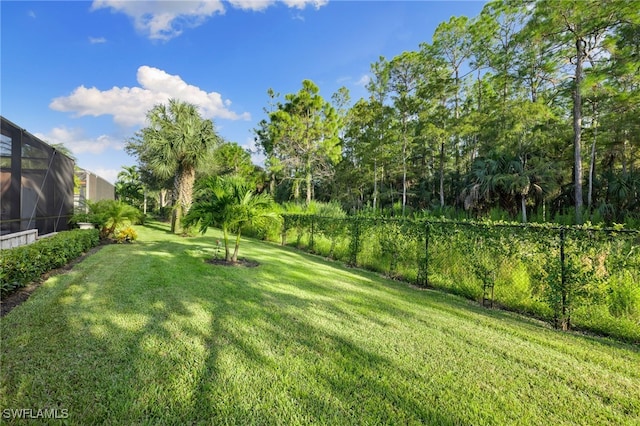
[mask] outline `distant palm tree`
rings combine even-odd
[[[616,173],[609,173],[607,177],[608,186],[607,197],[610,202],[614,205],[617,212],[618,220],[624,220],[625,215],[628,211],[632,211],[640,205],[640,173],[633,171],[623,171]]]
[[[141,130],[131,145],[130,149],[138,154],[141,160],[147,164],[151,170],[161,178],[168,178],[174,175],[174,186],[177,198],[172,221],[172,232],[182,232],[181,219],[188,212],[192,203],[196,169],[209,154],[212,149],[217,145],[219,138],[215,131],[214,126],[211,120],[202,119],[195,105],[177,100],[172,98],[167,106],[163,104],[157,105],[148,112],[147,117],[151,125]]]
[[[138,170],[137,166],[122,166],[122,170],[117,175],[118,180],[115,183],[115,190],[118,198],[138,208],[144,204],[145,192],[143,184],[141,180],[141,176]]]
[[[230,262],[237,262],[242,230],[249,226],[260,228],[265,227],[281,218],[274,212],[272,197],[266,194],[257,194],[248,183],[239,177],[232,176],[227,178],[213,177],[206,178],[198,182],[196,200],[184,221],[187,226],[199,224],[200,232],[204,234],[209,227],[218,227],[222,229],[225,249],[225,261]],[[230,249],[229,238],[231,234],[235,234],[235,242],[233,254]]]
[[[496,156],[484,158],[476,158],[472,164],[469,176],[470,183],[462,192],[461,197],[464,201],[465,209],[481,207],[485,208],[491,206],[500,201],[503,196],[504,176],[508,166],[508,160],[505,156],[496,155]]]
[[[471,183],[462,194],[465,201],[466,208],[476,205],[482,200],[489,205],[493,204],[495,200],[509,200],[518,199],[523,223],[527,223],[527,212],[526,208],[528,200],[534,196],[543,197],[553,191],[556,174],[553,163],[539,161],[537,158],[527,160],[526,156],[493,155],[493,158],[479,158],[474,161],[470,174]]]
[[[524,156],[512,159],[508,164],[507,172],[502,177],[504,187],[510,194],[520,198],[520,207],[523,223],[527,223],[527,212],[526,208],[528,197],[533,196],[539,196],[543,194],[545,190],[544,186],[550,180],[548,168],[543,164],[532,162],[527,162]]]

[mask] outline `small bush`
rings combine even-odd
[[[170,206],[167,206],[163,207],[159,207],[156,213],[156,218],[161,221],[165,222],[168,221],[171,216],[171,208]]]
[[[126,223],[133,223],[140,220],[141,213],[138,209],[118,200],[100,200],[99,202],[88,202],[90,213],[93,217],[92,222],[97,224],[102,238],[112,238],[115,234],[115,230]]]
[[[345,218],[346,214],[339,203],[335,202],[324,203],[320,202],[314,202],[315,206],[315,210],[314,214],[321,217],[341,218]]]
[[[133,221],[134,224],[139,225],[144,225],[147,219],[147,214],[140,212],[137,218]]]
[[[66,231],[38,241],[32,244],[2,251],[0,257],[0,294],[4,295],[37,279],[43,274],[51,270],[63,266],[89,249],[98,245],[99,241],[99,234],[97,229],[91,230],[76,230]]]
[[[134,228],[133,228],[129,226],[118,231],[116,235],[116,241],[119,243],[131,242],[135,241],[138,237],[138,235]]]

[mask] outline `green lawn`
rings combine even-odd
[[[170,235],[161,223],[138,228],[140,239],[136,244],[107,246],[74,267],[69,273],[51,278],[27,301],[1,320],[0,410],[20,408],[68,410],[69,423],[160,424],[391,424],[628,424],[640,424],[640,348],[603,339],[558,332],[542,324],[509,313],[484,309],[454,296],[419,289],[272,244],[243,239],[240,256],[261,262],[257,268],[214,266],[203,261],[212,255],[217,231],[210,231],[206,237],[182,238]]]

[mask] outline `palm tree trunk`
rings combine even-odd
[[[233,255],[231,261],[233,262],[237,262],[238,258],[239,247],[240,241],[241,233],[242,232],[238,231],[235,242],[235,245]]]
[[[166,207],[167,203],[167,190],[165,189],[161,189],[159,195],[159,201],[160,207]]]
[[[526,202],[526,195],[522,194],[521,197],[521,201],[522,219],[522,223],[527,223],[527,219]]]
[[[178,233],[180,228],[179,217],[181,217],[181,213],[180,215],[177,210],[181,207],[177,205],[172,209],[171,216],[171,233]]]
[[[192,167],[188,167],[178,171],[174,181],[175,188],[177,193],[177,199],[176,208],[174,211],[174,225],[172,228],[173,233],[180,233],[183,231],[182,226],[182,218],[190,209],[192,202],[193,188],[195,181],[195,169]]]
[[[222,227],[225,252],[225,261],[230,263],[231,259],[229,247],[229,241],[228,230],[225,225]]]

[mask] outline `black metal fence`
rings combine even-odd
[[[1,117],[0,152],[0,235],[36,228],[41,235],[68,229],[68,221],[73,213],[74,161],[3,117]]]
[[[438,288],[464,296],[489,306],[495,305],[546,320],[561,329],[579,328],[640,343],[640,231],[583,227],[447,221],[443,220],[412,220],[377,218],[331,218],[306,215],[285,215],[280,240],[303,249],[427,287]]]

